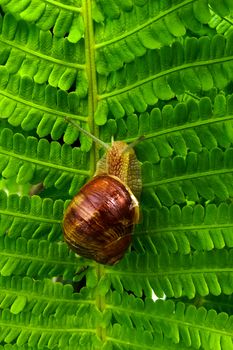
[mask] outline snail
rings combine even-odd
[[[136,157],[133,147],[142,137],[129,145],[122,141],[112,141],[111,145],[106,144],[82,128],[72,120],[68,120],[80,130],[97,142],[106,149],[106,153],[99,161],[93,178],[83,186],[71,201],[66,210],[64,215],[63,224],[64,238],[70,248],[76,253],[81,256],[94,260],[99,263],[112,265],[118,262],[123,256],[130,244],[134,225],[138,223],[139,219],[139,205],[138,200],[141,190],[141,177],[140,164]]]

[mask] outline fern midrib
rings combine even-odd
[[[92,4],[91,0],[85,0],[83,10],[85,26],[85,47],[86,65],[89,84],[88,91],[88,114],[89,116],[88,121],[90,126],[90,130],[92,134],[98,138],[98,129],[94,122],[94,114],[96,110],[97,104],[97,84],[96,75],[95,54],[94,49],[95,45],[94,36],[94,31],[91,12],[92,10]],[[91,173],[94,173],[98,157],[98,151],[96,145],[92,149],[90,153],[90,161]]]
[[[95,301],[90,299],[78,299],[58,298],[53,294],[47,297],[44,295],[49,295],[47,294],[37,293],[32,291],[31,290],[29,295],[28,290],[22,291],[22,289],[13,291],[15,290],[10,289],[11,287],[6,288],[2,288],[0,285],[0,289],[1,295],[5,294],[6,296],[10,295],[15,297],[22,296],[26,297],[27,301],[31,301],[35,300],[46,301],[51,304],[51,299],[54,304],[66,303],[70,306],[73,305],[71,306],[82,304],[90,304],[94,305]]]
[[[94,114],[96,110],[97,106],[97,87],[95,57],[95,47],[94,32],[92,14],[92,0],[85,0],[83,10],[85,26],[85,50],[89,82],[88,107],[88,113],[91,118],[89,118],[89,122],[91,125],[91,131],[94,136],[98,137],[98,128],[94,122]],[[90,158],[91,169],[92,173],[94,173],[98,157],[98,152],[97,145],[91,149]],[[103,312],[105,305],[105,297],[97,294],[95,299],[96,305],[100,312]],[[98,337],[104,342],[106,338],[106,328],[101,325],[97,325],[95,331]],[[95,267],[98,280],[100,280],[104,272],[104,268],[99,264],[95,264],[94,267]]]
[[[179,131],[183,131],[189,129],[194,129],[202,126],[225,122],[226,121],[230,121],[233,119],[233,115],[228,115],[219,117],[212,116],[211,115],[209,119],[202,119],[204,120],[199,119],[196,121],[181,125],[170,127],[172,128],[167,128],[167,129],[152,133],[149,133],[145,135],[142,136],[144,136],[143,140],[146,139],[155,138],[156,140],[156,137],[162,136],[178,132]],[[124,139],[125,142],[129,143],[137,139],[138,139],[138,135],[137,137]]]
[[[150,25],[155,22],[160,20],[170,14],[181,9],[181,8],[186,6],[192,3],[198,1],[196,0],[186,0],[182,3],[174,6],[167,10],[162,12],[157,16],[153,17],[144,23],[129,31],[126,30],[122,35],[117,36],[110,40],[105,41],[95,45],[95,48],[98,49],[104,46],[105,47],[111,44],[113,44],[130,36],[142,30]]]
[[[233,172],[233,168],[229,169],[218,169],[209,171],[201,172],[196,172],[193,174],[188,174],[180,176],[174,177],[175,178],[170,178],[163,180],[154,181],[149,183],[145,183],[143,184],[143,188],[154,187],[160,185],[169,184],[174,182],[178,182],[186,180],[199,178],[203,177],[219,175],[228,174]]]
[[[153,319],[160,320],[165,322],[164,324],[170,323],[173,324],[177,325],[178,324],[185,327],[198,329],[204,331],[210,332],[211,334],[214,333],[218,334],[232,337],[232,332],[223,331],[219,329],[207,327],[207,326],[198,325],[194,323],[187,322],[177,319],[172,318],[171,315],[169,317],[159,316],[158,314],[154,315],[138,311],[137,311],[136,307],[134,310],[130,310],[126,308],[123,309],[123,308],[115,306],[108,304],[107,307],[109,309],[119,311],[125,314],[125,313],[129,314],[142,316],[142,319],[147,318],[148,320]]]
[[[78,13],[82,12],[82,8],[79,8],[75,6],[69,5],[65,5],[65,4],[55,0],[42,0],[46,3],[54,5],[56,7],[64,9],[72,12],[76,12]]]
[[[151,236],[153,235],[157,236],[158,233],[167,232],[173,232],[178,231],[176,232],[185,231],[193,231],[208,230],[232,228],[233,226],[233,222],[230,224],[206,224],[205,226],[204,222],[202,225],[185,225],[179,226],[177,223],[176,226],[169,226],[162,228],[156,229],[158,228],[152,229],[149,228],[145,230],[135,231],[134,235],[137,236],[143,236],[147,235],[147,234]]]
[[[0,90],[0,94],[5,97],[11,100],[21,103],[21,104],[29,107],[30,109],[33,108],[37,109],[39,111],[43,112],[56,116],[56,118],[59,116],[63,118],[64,119],[65,118],[64,116],[68,117],[71,119],[86,122],[88,117],[84,116],[76,115],[63,111],[58,110],[53,108],[51,108],[33,103],[28,100],[22,99],[19,97],[15,95],[9,93],[4,90]]]
[[[177,72],[191,68],[195,68],[203,66],[213,65],[216,64],[225,63],[233,60],[233,56],[226,56],[222,58],[217,58],[207,61],[200,61],[188,63],[184,64],[180,66],[173,67],[169,69],[156,74],[150,76],[144,79],[138,81],[121,89],[115,89],[114,91],[104,94],[98,96],[99,100],[103,100],[132,90],[147,83],[175,72]]]
[[[0,257],[1,256],[9,258],[18,259],[21,261],[26,260],[42,262],[44,264],[50,264],[56,266],[63,266],[61,265],[68,266],[77,266],[77,262],[73,261],[68,261],[51,259],[47,259],[47,257],[41,257],[41,258],[37,255],[38,256],[26,255],[25,253],[19,254],[13,253],[9,253],[1,251],[0,253]],[[27,254],[30,254],[30,252],[27,252]],[[4,267],[3,265],[2,269]]]
[[[40,332],[44,334],[50,334],[48,333],[54,334],[54,332],[58,332],[65,333],[63,332],[75,334],[76,333],[95,333],[95,329],[87,328],[79,328],[75,327],[75,328],[67,326],[67,328],[65,328],[65,324],[62,328],[60,327],[56,327],[55,323],[55,321],[53,327],[48,327],[45,323],[44,327],[37,325],[32,326],[32,325],[19,324],[19,320],[15,320],[18,324],[12,323],[15,321],[11,319],[7,322],[8,321],[4,322],[4,320],[0,319],[0,327],[7,327],[21,329],[25,329],[31,331],[35,331],[36,333]]]
[[[0,215],[11,216],[15,217],[14,218],[18,217],[17,218],[27,219],[27,222],[30,221],[42,222],[52,224],[50,225],[57,224],[61,225],[62,220],[56,220],[54,219],[36,216],[31,216],[30,214],[26,214],[20,213],[15,211],[15,212],[7,210],[1,210],[0,208]]]
[[[228,267],[224,268],[209,268],[203,267],[203,269],[198,269],[192,268],[184,270],[183,269],[181,270],[182,267],[180,265],[180,269],[171,271],[160,266],[158,267],[159,271],[153,272],[143,272],[138,270],[136,271],[129,271],[115,270],[117,271],[112,270],[108,270],[105,272],[111,275],[120,275],[132,277],[133,276],[141,277],[145,276],[146,280],[149,277],[156,277],[160,276],[164,277],[165,276],[167,277],[175,275],[178,276],[183,275],[187,275],[192,276],[198,274],[198,275],[218,273],[218,274],[225,273],[232,273],[233,271],[233,267],[231,268]],[[192,263],[190,260],[190,265],[192,265]]]
[[[72,173],[81,175],[85,175],[90,176],[90,172],[89,170],[77,169],[69,167],[66,167],[62,165],[50,163],[50,162],[43,161],[24,156],[24,155],[17,154],[13,152],[7,151],[0,147],[0,154],[6,155],[13,158],[21,160],[21,161],[30,163],[44,167],[55,169],[58,171],[69,173]]]
[[[83,64],[72,63],[52,57],[53,56],[48,56],[38,51],[39,52],[32,50],[26,46],[22,46],[14,41],[15,42],[6,39],[1,36],[0,37],[0,42],[10,47],[15,48],[31,56],[41,59],[45,61],[51,62],[58,65],[75,69],[85,69],[85,65]]]
[[[105,296],[97,293],[96,296],[96,305],[98,309],[102,314],[106,308],[106,305]],[[106,328],[101,325],[96,327],[96,333],[100,339],[104,342],[106,341]],[[105,267],[97,263],[95,266],[97,274],[98,281],[100,281],[102,277],[103,277],[105,273]]]

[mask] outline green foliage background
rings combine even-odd
[[[12,350],[47,349],[63,350],[90,349],[167,349],[233,349],[232,293],[233,289],[233,95],[233,0],[0,0],[0,167],[1,173],[0,216],[0,349]],[[61,224],[64,208],[72,197],[93,173],[100,150],[64,120],[67,115],[107,143],[112,139],[131,141],[144,134],[146,140],[136,147],[137,155],[142,164],[143,190],[141,201],[142,221],[136,228],[131,249],[120,263],[112,267],[100,265],[77,256],[69,250],[63,241]],[[34,196],[28,196],[32,185],[43,183],[44,190]],[[161,299],[153,302],[152,291]]]

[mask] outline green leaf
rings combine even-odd
[[[232,326],[233,170],[233,43],[232,0],[166,0],[92,0],[43,1],[35,0],[0,0],[0,311],[0,348],[7,350],[57,350],[174,349],[233,350]],[[130,246],[121,260],[114,265],[102,265],[78,255],[68,247],[63,234],[63,216],[68,204],[86,182],[94,176],[98,162],[104,154],[95,137],[111,146],[113,141],[124,141],[133,147],[141,168],[141,175],[137,166],[137,180],[142,180],[139,224],[134,217],[126,230],[132,233]],[[130,175],[134,168],[131,155],[125,163],[114,164]],[[80,209],[88,216],[95,197],[90,190],[91,200]],[[76,207],[79,196],[73,202],[72,226],[78,226]],[[105,222],[99,222],[97,207],[94,214],[96,225],[100,227],[106,237]],[[94,243],[101,249],[103,234],[98,234]],[[113,199],[112,206],[106,205],[106,217],[116,208]],[[93,139],[77,128],[71,121],[93,135]],[[130,192],[128,178],[125,190]],[[122,240],[116,246],[123,250]],[[85,225],[87,238],[89,226]]]

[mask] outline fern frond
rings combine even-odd
[[[78,131],[67,124],[64,119],[64,115],[77,120],[80,121],[86,122],[86,116],[79,116],[81,110],[77,111],[77,102],[79,98],[76,92],[72,92],[68,93],[46,84],[38,84],[34,82],[32,78],[27,75],[21,77],[18,73],[16,74],[10,75],[6,67],[0,66],[0,90],[2,90],[2,94],[0,96],[1,118],[8,119],[10,124],[14,126],[21,125],[22,129],[28,131],[36,129],[39,136],[43,137],[51,134],[52,138],[56,140],[60,138],[64,133],[64,141],[69,144],[72,144],[78,138]],[[87,137],[83,137],[80,139],[86,141]]]
[[[56,241],[61,239],[61,220],[63,215],[64,205],[63,201],[57,199],[54,203],[52,199],[47,198],[42,200],[39,196],[35,196],[31,197],[25,196],[20,197],[14,194],[7,197],[5,192],[1,190],[0,196],[1,232],[0,242],[1,250],[1,254],[0,268],[2,276],[9,276],[12,274],[27,275],[35,277],[51,276],[62,275],[67,276],[72,279],[78,266],[82,266],[84,259],[74,259],[74,253],[70,251],[65,243],[51,243],[51,241]]]
[[[4,309],[0,315],[0,325],[1,329],[0,336],[0,342],[13,343],[15,342],[18,346],[22,346],[25,344],[34,349],[41,349],[47,347],[50,349],[57,347],[62,348],[74,349],[79,343],[83,344],[83,349],[91,349],[92,345],[98,343],[98,340],[95,333],[95,320],[91,319],[88,314],[80,318],[76,316],[63,315],[62,320],[62,327],[61,327],[59,318],[54,318],[53,316],[47,317],[42,316],[38,317],[25,313],[21,313],[17,315],[11,314],[8,309]]]
[[[182,204],[186,204],[188,200],[199,203],[201,197],[205,200],[212,200],[217,202],[226,200],[232,197],[233,193],[232,182],[232,148],[229,147],[225,152],[219,148],[215,148],[209,151],[205,148],[199,153],[190,152],[185,159],[180,156],[175,156],[174,159],[162,159],[160,163],[156,165],[146,162],[143,165],[143,175],[145,192],[144,197],[154,198],[156,196],[159,200],[161,204],[169,207],[175,203]]]
[[[136,295],[141,297],[143,292],[146,295],[151,296],[151,290],[154,290],[155,294],[161,298],[165,296],[178,298],[182,296],[186,296],[191,299],[197,294],[203,296],[210,294],[219,295],[222,293],[231,294],[233,290],[232,284],[228,282],[232,279],[233,275],[232,256],[233,251],[224,249],[207,252],[195,252],[189,255],[169,254],[162,254],[158,255],[150,254],[136,254],[132,252],[125,257],[121,262],[112,269],[108,268],[106,272],[113,286],[113,288],[120,292],[124,290],[131,291]]]
[[[226,39],[220,35],[216,35],[210,40],[207,36],[200,39],[192,38],[187,38],[184,43],[176,42],[170,47],[163,46],[160,50],[154,50],[147,53],[141,58],[136,58],[133,63],[126,64],[121,70],[111,73],[106,80],[99,77],[99,99],[103,104],[106,100],[110,111],[117,120],[125,115],[130,115],[135,111],[140,113],[146,111],[148,105],[153,105],[156,98],[163,100],[169,100],[186,91],[194,92],[207,91],[213,88],[214,84],[219,89],[225,88],[232,78],[232,45],[233,35]]]
[[[53,30],[54,35],[58,37],[63,37],[67,35],[68,40],[73,43],[77,42],[82,38],[84,34],[84,30],[83,19],[80,13],[82,12],[81,4],[77,4],[77,1],[69,0],[68,4],[61,1],[56,1],[56,4],[50,3],[52,2],[33,0],[17,2],[13,0],[1,0],[0,5],[4,6],[5,10],[22,19],[26,22],[34,22],[37,26],[43,30]]]
[[[7,350],[86,350],[173,349],[233,350],[231,307],[233,271],[233,204],[233,131],[232,127],[233,105],[232,89],[233,73],[233,33],[221,27],[223,19],[230,20],[233,9],[233,0],[86,0],[0,0],[0,175],[0,187],[9,184],[9,194],[0,191],[0,348]],[[105,266],[75,255],[63,241],[61,226],[63,213],[67,201],[93,172],[99,157],[99,149],[96,145],[91,149],[92,143],[67,121],[66,116],[78,122],[95,136],[108,142],[113,135],[115,140],[133,141],[142,135],[146,138],[136,146],[137,157],[142,164],[143,189],[140,204],[143,214],[143,220],[135,229],[132,246],[119,263],[113,266]],[[25,196],[31,185],[43,183],[44,191],[38,196]],[[153,302],[152,297],[153,292],[159,297],[173,300]],[[18,189],[10,185],[11,181],[22,187],[21,196],[15,195]],[[217,15],[221,19],[218,34]],[[219,308],[213,296],[219,296]]]
[[[205,349],[213,349],[213,342],[217,350],[221,344],[228,344],[228,348],[231,349],[232,343],[231,318],[222,312],[218,314],[212,310],[208,311],[203,307],[199,308],[192,306],[186,306],[182,303],[175,303],[171,301],[158,301],[154,302],[147,298],[144,302],[135,297],[124,294],[120,295],[116,292],[107,294],[105,312],[111,312],[110,317],[114,318],[113,326],[107,327],[105,348],[109,348],[110,344],[117,348],[126,349],[133,348],[153,349],[156,347],[163,349],[198,349],[201,345],[205,345]],[[28,313],[24,312],[17,316],[11,315],[6,308],[1,315],[1,325],[5,326],[4,340],[10,342],[16,341],[17,345],[23,345],[24,341],[37,350],[36,340],[40,349],[42,345],[53,349],[57,344],[61,348],[72,349],[73,341],[67,342],[68,337],[66,333],[68,330],[67,326],[75,323],[76,330],[75,334],[75,341],[79,340],[77,337],[76,332],[80,332],[81,327],[77,320],[77,316],[66,315],[62,315],[63,321],[64,335],[62,339],[60,333],[57,328],[58,316],[56,313],[54,318],[42,316],[36,321],[33,314],[29,319]],[[91,325],[95,325],[99,316],[89,318],[89,325],[86,329],[82,341],[87,337],[97,345],[98,343],[97,338],[93,339]],[[6,316],[15,325],[9,335]],[[48,327],[47,338],[48,344],[45,340],[43,334],[45,325]],[[86,325],[87,317],[83,316],[83,326]],[[85,340],[86,349],[92,348]],[[36,332],[37,336],[35,336],[35,327],[41,330]],[[51,323],[53,319],[53,329],[50,327]],[[59,286],[59,293],[63,287]],[[18,326],[16,331],[16,320]]]
[[[177,38],[183,37],[188,30],[198,35],[207,33],[202,25],[208,23],[211,19],[211,13],[214,11],[221,16],[230,14],[232,10],[232,4],[230,1],[220,5],[215,1],[193,1],[179,0],[173,3],[168,3],[160,0],[155,2],[151,1],[119,2],[101,0],[94,4],[94,19],[96,20],[95,31],[97,44],[95,46],[97,54],[97,71],[102,75],[106,75],[123,67],[124,63],[128,63],[134,61],[136,57],[143,56],[148,50],[152,50],[169,45]]]
[[[210,149],[214,148],[218,146],[225,148],[229,147],[233,141],[232,121],[233,117],[233,111],[232,107],[233,97],[232,95],[217,94],[213,101],[208,97],[202,97],[198,99],[190,98],[186,101],[172,104],[167,104],[162,108],[157,107],[148,112],[141,113],[138,115],[132,114],[123,119],[115,120],[109,119],[102,129],[102,133],[104,140],[109,134],[111,129],[117,139],[123,139],[129,142],[142,135],[143,135],[146,141],[142,144],[136,147],[138,157],[142,162],[146,160],[156,163],[162,158],[167,157],[171,157],[174,155],[186,156],[189,151],[200,153],[203,147]],[[149,142],[152,138],[153,142]]]
[[[78,131],[66,125],[64,121],[64,114],[85,124],[87,120],[87,90],[88,84],[86,75],[83,40],[76,44],[70,43],[66,38],[57,36],[52,37],[50,31],[39,30],[35,23],[29,24],[24,21],[20,21],[8,13],[4,17],[0,17],[0,96],[1,118],[8,118],[10,124],[14,126],[20,125],[25,130],[37,129],[37,133],[41,138],[50,134],[55,141],[63,136],[66,143],[71,144],[78,138]],[[10,1],[6,8],[12,9],[18,6],[14,1]],[[87,144],[85,134],[81,139],[81,143]],[[58,14],[58,21],[62,22],[65,18],[60,19]],[[78,33],[78,27],[72,35]],[[27,2],[26,6],[31,4]]]
[[[20,197],[14,194],[7,196],[5,192],[1,190],[0,196],[1,231],[0,244],[0,273],[4,276],[9,276],[13,274],[22,275],[26,275],[40,278],[44,277],[62,275],[66,278],[72,279],[78,267],[83,265],[84,259],[74,259],[74,253],[70,251],[65,243],[57,242],[52,243],[51,241],[56,241],[61,239],[61,220],[63,215],[64,203],[62,200],[42,199],[38,196],[29,197],[25,196]]]
[[[77,270],[85,264],[84,259],[75,257],[74,253],[68,250],[67,244],[59,242],[50,242],[46,240],[28,239],[21,237],[16,239],[6,236],[4,237],[0,237],[0,272],[2,276],[8,276],[15,275],[28,276],[39,279],[57,276],[62,276],[66,279],[73,279]]]
[[[76,194],[90,172],[84,169],[88,167],[88,160],[85,153],[78,148],[72,148],[65,144],[61,146],[59,142],[49,142],[45,139],[38,139],[32,136],[26,137],[19,133],[14,133],[10,128],[3,128],[0,132],[0,171],[4,178],[10,178],[17,175],[16,180],[18,184],[33,183],[37,183],[42,182],[46,188],[53,186],[62,191],[69,189],[69,193],[72,195]]]
[[[35,83],[39,84],[43,84],[47,82],[54,87],[58,87],[66,91],[76,84],[77,76],[81,77],[84,73],[84,56],[82,51],[80,45],[73,45],[63,37],[59,39],[51,35],[50,31],[42,31],[34,24],[29,24],[23,21],[17,21],[15,17],[8,13],[2,19],[0,34],[1,49],[0,47],[1,58],[0,62],[6,66],[10,74],[20,72],[20,76],[27,75],[34,79]],[[42,97],[42,93],[38,96],[33,97],[39,101]],[[41,88],[40,92],[44,91]]]
[[[29,238],[45,237],[51,241],[58,239],[61,235],[61,220],[63,215],[64,203],[62,200],[58,200],[54,201],[48,198],[43,199],[38,196],[24,196],[20,197],[15,194],[7,195],[4,191],[0,191],[0,211],[2,224],[1,225],[1,235],[3,235],[7,232],[8,236],[16,238],[21,235],[22,237]]]
[[[148,209],[143,211],[143,223],[136,227],[134,237],[134,249],[140,252],[150,252],[155,254],[163,252],[186,254],[190,254],[194,250],[203,251],[209,251],[215,248],[220,249],[226,247],[233,248],[233,204],[220,203],[220,205],[210,204],[203,206],[199,204],[194,206],[185,206],[181,208],[177,205],[173,205],[170,209],[163,207],[160,209]]]
[[[145,299],[145,302],[135,297],[124,294],[119,295],[115,292],[109,295],[107,301],[107,306],[112,312],[116,322],[111,331],[110,342],[117,343],[117,338],[124,349],[128,349],[128,343],[136,348],[138,343],[143,348],[153,349],[157,346],[161,349],[173,349],[172,344],[179,344],[178,348],[185,349],[190,347],[193,349],[205,348],[206,349],[227,349],[226,344],[231,350],[233,345],[232,332],[232,317],[228,317],[226,313],[221,313],[217,314],[213,309],[208,311],[203,307],[197,308],[193,305],[187,306],[180,302],[166,301],[159,300],[154,302],[150,299]],[[140,334],[141,340],[137,339],[138,334]],[[163,338],[165,342],[163,345]]]
[[[18,277],[20,276],[6,277],[0,276],[0,309],[9,309],[11,313],[16,314],[23,312],[29,312],[33,315],[48,317],[53,314],[57,319],[66,315],[81,316],[87,313],[91,313],[94,306],[94,302],[90,290],[83,288],[79,293],[75,293],[71,285],[69,284],[63,285],[63,284],[46,279],[42,280],[35,280],[29,277]]]
[[[145,54],[148,49],[155,49],[160,48],[165,45],[170,45],[175,39],[184,36],[187,29],[192,29],[195,27],[195,32],[201,32],[202,28],[202,23],[207,23],[211,17],[207,1],[198,3],[192,1],[180,0],[168,5],[165,1],[150,2],[146,1],[139,7],[131,2],[130,7],[126,9],[122,8],[123,2],[113,5],[108,4],[103,0],[104,6],[101,7],[102,0],[98,2],[98,8],[102,16],[106,17],[104,27],[102,23],[96,24],[96,33],[97,71],[101,74],[108,74],[112,71],[115,71],[123,67],[124,63],[128,63]]]

